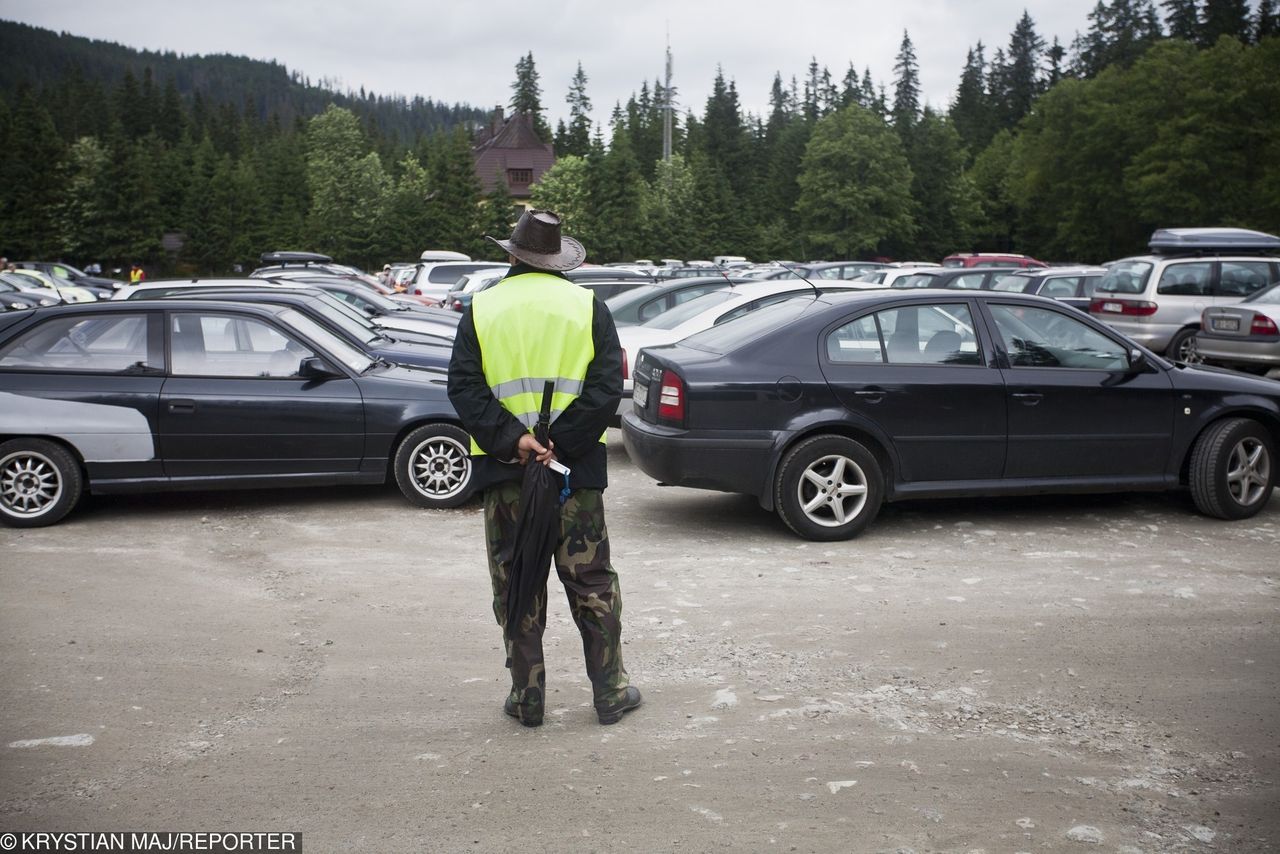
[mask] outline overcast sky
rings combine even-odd
[[[194,54],[229,53],[279,62],[318,81],[324,78],[344,89],[427,97],[486,108],[509,102],[516,60],[532,50],[550,123],[567,115],[564,97],[578,62],[584,67],[597,121],[607,123],[612,106],[662,74],[668,31],[681,109],[702,113],[718,66],[735,82],[745,110],[764,114],[774,72],[803,79],[812,56],[839,80],[852,60],[860,75],[864,66],[892,92],[893,64],[905,29],[909,32],[918,56],[924,99],[934,107],[945,108],[952,96],[969,47],[981,40],[991,53],[1005,44],[1025,8],[1048,43],[1056,34],[1067,47],[1097,0],[790,0],[652,0],[624,5],[610,0],[547,0],[519,3],[509,0],[363,0],[340,2],[301,0],[1,0],[0,17],[142,49]]]

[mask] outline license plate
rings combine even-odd
[[[1123,304],[1116,302],[1104,302],[1101,307],[1102,311],[1113,313],[1123,313]]]
[[[636,407],[642,410],[647,407],[648,395],[648,386],[637,383],[633,387],[633,399]]]
[[[1239,331],[1240,327],[1240,322],[1238,318],[1212,318],[1211,323],[1212,329],[1224,331]]]

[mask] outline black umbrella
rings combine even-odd
[[[558,542],[560,511],[559,489],[552,470],[531,457],[525,467],[521,491],[520,510],[508,579],[506,627],[508,637],[515,636],[524,617],[537,615],[532,613],[537,595],[546,588],[551,560]],[[550,410],[554,383],[546,381],[535,436],[543,448],[549,445]]]

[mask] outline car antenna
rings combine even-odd
[[[808,279],[796,270],[788,266],[783,262],[778,262],[783,268],[799,278],[811,287],[814,291],[815,296],[813,297],[816,299],[821,295],[821,291]]]

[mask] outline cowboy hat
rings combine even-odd
[[[561,218],[553,212],[544,210],[526,210],[516,224],[509,240],[502,240],[486,235],[487,239],[491,240],[517,259],[535,268],[554,271],[566,271],[580,266],[585,258],[585,250],[579,240],[561,235]]]

